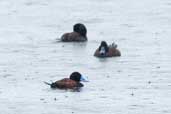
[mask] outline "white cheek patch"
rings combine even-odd
[[[100,54],[105,54],[106,52],[104,47],[101,47]]]

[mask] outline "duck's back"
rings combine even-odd
[[[85,37],[76,32],[73,32],[69,33],[64,33],[66,34],[62,35],[61,40],[65,42],[70,42],[74,41],[78,42],[83,41],[87,41],[87,37]]]
[[[68,78],[65,78],[61,80],[55,82],[57,86],[57,88],[66,89],[64,88],[68,89],[66,88],[71,89],[77,87],[79,87],[81,83],[75,81]]]
[[[116,48],[111,47],[110,46],[109,51],[107,54],[109,57],[116,56],[121,56],[121,55],[120,51]]]

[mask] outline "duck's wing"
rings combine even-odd
[[[76,32],[73,32],[69,34],[68,39],[68,40],[72,41],[79,42],[87,41],[87,37],[85,37],[80,34]]]
[[[66,88],[66,85],[67,79],[61,79],[63,80],[59,80],[55,82],[56,88],[62,88],[60,89],[65,88]]]
[[[61,41],[66,42],[68,42],[70,33],[66,33],[61,36]]]
[[[121,52],[116,48],[112,48],[114,47],[110,48],[109,49],[108,56],[121,56]]]
[[[77,86],[77,82],[74,81],[68,78],[66,78],[55,82],[56,84],[56,86],[57,88],[66,89],[68,88],[69,89],[73,88]]]

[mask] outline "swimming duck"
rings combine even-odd
[[[68,89],[71,89],[83,87],[84,85],[81,83],[79,82],[82,81],[86,82],[88,80],[82,76],[79,72],[73,72],[70,76],[69,78],[65,78],[52,83],[51,84],[47,82],[44,83],[47,84],[51,86],[51,88]]]
[[[102,41],[98,49],[95,51],[94,56],[101,57],[108,57],[121,56],[121,54],[119,50],[117,49],[117,45],[114,43],[112,43],[112,44],[108,46],[106,42],[107,41]]]
[[[74,25],[73,28],[73,32],[63,34],[61,38],[61,41],[66,42],[82,42],[87,41],[87,30],[85,26],[86,25],[80,24],[82,23],[78,23]]]

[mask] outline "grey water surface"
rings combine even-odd
[[[68,0],[15,0],[0,0],[0,90],[0,113],[3,114],[89,114],[171,114],[171,12],[171,0],[86,0],[82,1]],[[89,82],[84,83],[84,88],[79,92],[74,92],[70,90],[53,90],[42,82],[45,81],[49,82],[68,77],[74,71],[78,71],[88,78]],[[72,31],[72,26],[78,22],[84,23],[88,31],[88,42],[84,43],[64,43],[55,41],[64,33]],[[94,51],[97,49],[102,39],[109,43],[116,42],[118,48],[121,52],[123,56],[112,58],[100,59],[93,56]]]

